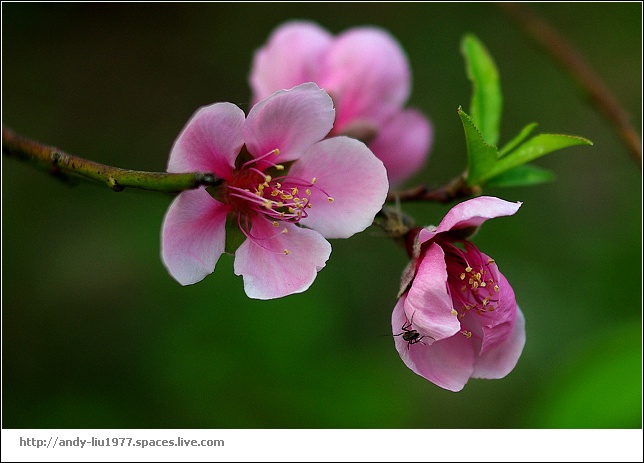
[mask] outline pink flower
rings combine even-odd
[[[291,21],[277,28],[270,37],[266,45],[255,53],[250,78],[255,101],[265,98],[275,91],[307,82],[315,82],[332,96],[337,110],[337,117],[331,135],[346,134],[365,141],[387,169],[390,182],[399,183],[416,173],[426,161],[432,140],[432,130],[429,122],[418,110],[402,109],[410,94],[411,80],[409,65],[403,50],[393,37],[383,30],[372,27],[353,28],[335,37],[315,23],[303,21]]]
[[[487,219],[514,214],[522,204],[509,202],[493,197],[478,197],[459,204],[452,208],[437,227],[422,229],[416,238],[413,257],[407,276],[403,281],[403,293],[393,311],[392,326],[396,348],[405,364],[414,372],[441,387],[453,391],[460,391],[471,377],[477,378],[496,379],[506,376],[515,366],[525,343],[525,320],[517,304],[512,287],[500,272],[494,260],[481,252],[466,238]]]
[[[169,158],[168,172],[211,172],[225,181],[215,190],[203,188],[181,192],[169,207],[162,228],[162,259],[170,274],[183,285],[196,283],[212,272],[221,254],[226,250],[226,233],[239,234],[243,241],[235,252],[234,272],[243,276],[245,290],[249,297],[261,299],[276,298],[306,290],[326,263],[332,248],[325,238],[346,238],[367,228],[385,201],[388,185],[384,166],[362,142],[346,137],[323,140],[333,125],[334,111],[331,97],[311,82],[286,91],[279,91],[254,106],[246,117],[240,108],[230,103],[217,103],[202,108],[193,115],[175,142]]]

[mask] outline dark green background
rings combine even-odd
[[[3,427],[16,428],[593,428],[642,427],[642,280],[642,176],[615,132],[577,88],[571,78],[545,54],[494,4],[379,3],[375,4],[12,4],[2,3],[2,122],[17,132],[91,160],[133,169],[164,171],[172,142],[197,107],[217,101],[232,101],[247,111],[250,92],[247,81],[252,55],[279,23],[292,18],[310,18],[335,33],[357,25],[374,24],[388,29],[406,49],[415,78],[409,104],[424,111],[434,122],[435,140],[429,165],[407,184],[443,184],[465,167],[464,135],[455,108],[469,105],[470,90],[458,44],[463,33],[474,32],[487,46],[498,64],[505,101],[500,142],[508,141],[526,123],[537,121],[540,131],[570,133],[593,139],[595,146],[570,148],[535,162],[557,173],[557,182],[531,188],[489,189],[485,193],[524,203],[517,216],[488,221],[474,240],[480,249],[494,258],[513,286],[527,321],[527,343],[516,369],[502,381],[471,380],[460,394],[442,390],[406,369],[392,344],[390,319],[406,255],[372,228],[347,240],[334,240],[331,258],[308,292],[269,302],[249,300],[232,269],[233,259],[224,255],[213,274],[197,285],[182,288],[166,273],[159,256],[160,226],[171,197],[159,193],[128,191],[117,193],[90,183],[70,187],[14,159],[2,158]],[[532,6],[575,44],[641,128],[641,3],[557,3]],[[430,203],[404,206],[422,224],[437,224],[448,208]]]

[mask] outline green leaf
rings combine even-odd
[[[525,126],[520,132],[517,136],[500,149],[498,154],[500,157],[503,156],[512,150],[527,138],[527,137],[534,129],[538,124],[536,123],[532,123]]]
[[[499,131],[502,108],[502,97],[497,68],[489,52],[476,36],[467,33],[461,41],[461,51],[465,58],[468,77],[473,85],[473,91],[470,108],[471,118],[474,124],[479,130],[484,140],[490,145],[496,145],[499,135]]]
[[[463,125],[465,132],[468,156],[468,172],[466,180],[469,186],[481,185],[486,178],[486,173],[494,168],[498,157],[497,148],[486,143],[478,129],[469,116],[459,106],[458,113]]]
[[[524,142],[523,141],[534,128],[535,124],[528,125],[505,147],[502,156],[498,152],[497,148],[486,143],[478,128],[467,114],[459,106],[458,113],[464,128],[468,154],[468,171],[466,179],[468,186],[482,186],[493,178],[497,178],[495,185],[513,186],[534,184],[552,180],[552,174],[537,168],[520,169],[504,177],[500,176],[548,153],[571,146],[580,145],[592,145],[592,142],[582,137],[557,134],[540,134]]]
[[[553,173],[549,171],[533,165],[520,165],[504,172],[488,180],[487,185],[492,186],[510,187],[534,185],[552,181],[555,177]]]
[[[489,179],[517,166],[525,164],[544,155],[560,149],[577,145],[592,145],[592,142],[582,137],[559,134],[540,134],[525,142],[509,153],[506,154],[497,161],[492,169],[484,176],[484,180]]]

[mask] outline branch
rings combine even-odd
[[[584,60],[578,50],[573,47],[566,39],[547,23],[536,15],[527,5],[516,3],[499,3],[499,6],[524,28],[526,32],[561,64],[575,79],[594,104],[614,126],[629,152],[641,170],[642,166],[642,147],[640,137],[631,124],[629,115],[619,104],[599,77]]]
[[[430,201],[437,202],[445,204],[456,200],[473,196],[477,196],[481,194],[481,186],[471,186],[467,185],[464,176],[459,176],[440,188],[430,189],[423,185],[403,191],[393,191],[388,193],[386,201],[391,202]]]
[[[2,136],[2,148],[3,154],[23,160],[33,162],[39,167],[49,171],[53,175],[66,180],[77,177],[105,184],[114,191],[121,191],[125,188],[134,188],[152,191],[165,192],[176,192],[196,188],[200,186],[217,186],[222,182],[214,174],[197,172],[189,173],[177,173],[155,172],[128,170],[101,164],[68,154],[54,147],[44,145],[21,136],[7,128],[3,127]]]

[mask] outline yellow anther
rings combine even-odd
[[[280,151],[280,150],[276,148],[276,149],[273,150],[275,155],[279,155]]]
[[[470,273],[473,269],[469,266],[465,268],[465,272],[469,273],[469,271]]]
[[[286,255],[289,255],[290,253],[291,252],[287,249],[284,249],[283,253]]]
[[[475,274],[475,279],[479,281],[481,280],[481,274],[480,272]]]
[[[452,307],[451,312],[451,314],[455,316],[459,315],[458,314],[458,312],[454,309]]]
[[[482,287],[486,287],[486,283],[485,282],[481,282],[480,285]]]
[[[462,280],[464,280],[466,275],[464,274],[466,273],[461,273],[460,278]]]
[[[494,287],[494,291],[496,292],[500,292],[498,291],[500,290],[498,285],[495,285]]]
[[[489,258],[488,263],[489,264],[495,263],[495,260],[491,258]]]
[[[472,289],[477,289],[479,285],[479,283],[475,281],[472,285]]]
[[[462,334],[469,339],[470,337],[471,339],[472,333],[471,331],[466,331],[465,330],[461,331]]]
[[[330,197],[328,197],[328,202],[331,203],[334,201],[334,198]]]
[[[307,195],[311,195],[311,191],[310,189],[306,189],[305,191]]]
[[[273,189],[271,193],[271,196],[275,197],[276,196],[279,194],[279,190],[275,189]]]
[[[288,233],[288,229],[287,228],[283,228],[282,231],[283,235],[284,234]]]
[[[269,175],[265,175],[265,182],[268,183],[272,180],[272,177]],[[268,186],[267,184],[266,186]]]
[[[307,203],[306,207],[309,208],[313,207],[312,206],[312,204],[311,203]]]
[[[291,194],[293,195],[297,195],[299,190],[298,189],[297,187],[292,187],[291,190]]]
[[[276,170],[280,170],[278,171],[284,170],[284,166],[280,164],[279,164],[275,166]]]
[[[293,207],[288,207],[289,214],[290,213],[292,214],[295,213],[295,211]]]
[[[315,178],[317,177],[313,177],[311,181],[312,186],[313,185],[315,184],[317,179]]]
[[[279,222],[275,221],[272,222],[273,226],[278,227],[279,227]]]
[[[268,209],[272,209],[273,204],[272,201],[268,200],[266,200],[262,205]]]
[[[489,302],[490,298],[488,297],[486,297],[482,302],[483,306],[487,306]]]

